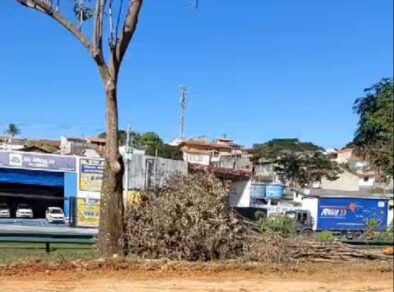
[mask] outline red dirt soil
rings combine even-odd
[[[276,269],[264,267],[256,268],[229,268],[220,269],[220,264],[213,264],[210,272],[210,264],[204,264],[201,270],[196,263],[190,270],[190,265],[186,264],[188,268],[176,263],[176,268],[163,264],[161,269],[151,270],[145,266],[120,269],[112,269],[107,266],[91,269],[64,269],[58,266],[55,270],[44,270],[33,265],[22,269],[16,266],[0,277],[0,291],[4,292],[13,291],[79,291],[89,292],[104,291],[147,291],[266,291],[388,291],[393,291],[393,270],[390,263],[381,264],[365,262],[366,263],[314,264],[304,264],[294,269]]]

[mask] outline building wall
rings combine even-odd
[[[359,180],[359,186],[362,187],[372,187],[374,186],[375,178],[374,176],[363,176],[365,177],[360,177]]]
[[[353,171],[360,173],[362,173],[367,170],[368,166],[369,168],[369,163],[365,161],[361,160],[351,160],[347,162],[349,166],[349,168]]]
[[[191,145],[186,144],[179,148],[183,152],[187,152],[206,151],[212,151],[216,150],[223,154],[230,154],[232,153],[232,149],[229,147],[224,147],[220,145],[216,145],[208,144],[204,145],[204,144],[199,145],[195,144]]]
[[[198,153],[191,153],[183,152],[183,159],[185,162],[194,163],[205,165],[210,165],[210,158],[211,158],[210,154]]]
[[[302,209],[307,210],[309,210],[311,215],[314,220],[313,221],[313,230],[316,230],[317,228],[318,207],[318,198],[310,197],[303,197],[302,200]]]
[[[272,176],[272,178],[275,174],[274,168],[274,164],[270,163],[272,164],[256,165],[254,167],[255,175],[262,176]]]
[[[338,179],[334,181],[327,180],[326,177],[322,179],[320,187],[321,189],[332,190],[354,191],[358,191],[359,189],[359,177],[347,171],[344,171],[344,172],[340,174]]]
[[[20,150],[24,148],[24,145],[18,145],[8,144],[2,143],[4,144],[0,144],[0,148],[1,150],[16,151]]]
[[[351,158],[352,154],[352,149],[343,149],[337,153],[337,156],[336,161],[339,163],[343,163],[347,161]]]
[[[221,157],[232,155],[232,149],[226,145],[212,144],[190,144],[184,143],[186,144],[181,144],[180,150],[183,154],[184,161],[192,163],[195,163],[203,165],[209,165],[213,162],[216,163],[220,161]]]
[[[216,162],[212,161],[213,166],[222,168],[233,169],[239,169],[252,170],[253,166],[248,157],[241,157],[225,156],[221,156],[219,160]]]
[[[231,207],[250,207],[250,196],[251,184],[251,180],[246,180],[242,181],[235,181],[231,183],[229,193],[229,203]]]

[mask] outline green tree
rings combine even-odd
[[[366,96],[356,99],[353,109],[359,116],[359,120],[353,143],[354,142],[357,154],[361,155],[375,167],[381,174],[386,175],[393,176],[393,103],[394,99],[393,92],[393,79],[382,79],[380,82],[364,90]]]
[[[290,187],[310,187],[315,182],[320,182],[323,177],[324,177],[330,180],[336,180],[342,171],[338,164],[336,162],[332,161],[326,156],[320,152],[310,153],[298,153],[290,152],[281,155],[275,162],[274,170],[278,173],[282,181],[289,183]]]
[[[147,132],[142,135],[131,130],[130,135],[131,146],[138,148],[145,148],[147,155],[155,156],[157,151],[158,158],[159,157],[178,160],[182,160],[183,158],[182,152],[175,146],[170,145],[163,142],[159,135],[153,132]],[[124,130],[118,130],[118,135],[119,145],[125,145],[127,138],[127,132]],[[104,131],[103,133],[99,134],[98,137],[105,139],[106,135]]]
[[[252,159],[255,163],[261,160],[274,160],[278,158],[281,154],[290,152],[295,153],[315,152],[321,150],[325,149],[310,142],[302,142],[298,139],[292,138],[294,139],[273,139],[262,144],[254,144],[250,152],[253,156]]]
[[[12,138],[21,133],[21,131],[15,123],[10,123],[7,128],[4,132]]]
[[[137,147],[139,147],[139,141],[141,136],[139,133],[132,131],[130,131],[129,136],[130,134],[130,139],[132,146]],[[126,144],[127,136],[127,131],[125,130],[118,130],[118,134],[117,134],[119,146],[120,144],[121,146]],[[106,138],[106,134],[107,133],[103,132],[98,135],[99,138]]]
[[[151,155],[155,155],[157,149],[158,152],[159,148],[161,148],[164,143],[162,139],[161,139],[159,135],[153,132],[147,132],[143,134],[142,134],[139,140],[140,145],[145,147],[146,149],[146,154]]]
[[[178,160],[183,160],[183,155],[181,151],[179,150],[177,146],[173,146],[168,144],[162,144],[158,149],[158,156],[164,158]]]
[[[278,173],[281,180],[286,183],[289,183],[290,187],[295,187],[299,182],[300,178],[305,176],[304,169],[303,160],[300,154],[291,152],[286,154],[282,154],[275,162],[274,170]]]

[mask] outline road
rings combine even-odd
[[[94,236],[99,231],[95,228],[80,228],[70,227],[65,224],[52,224],[48,223],[45,219],[0,219],[0,234],[4,233],[11,234],[16,234],[20,233],[29,234],[33,234],[37,233],[44,234],[67,234],[90,235]]]

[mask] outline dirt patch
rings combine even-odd
[[[4,274],[0,278],[0,291],[95,291],[200,291],[340,291],[393,291],[393,272],[392,263],[382,262],[357,262],[336,264],[326,263],[303,264],[296,267],[271,267],[250,263],[223,262],[205,263],[141,261],[122,267],[107,263],[91,269],[69,268],[73,266],[60,264],[57,269],[43,269],[46,265],[32,265],[28,268]]]
[[[174,273],[166,274],[154,272],[127,274],[120,272],[114,272],[108,275],[89,273],[75,279],[67,277],[72,275],[50,275],[34,280],[26,280],[6,279],[0,280],[0,290],[5,292],[12,291],[106,291],[138,291],[142,292],[153,291],[271,291],[384,291],[393,291],[392,278],[389,274],[378,274],[361,277],[355,273],[340,278],[337,273],[337,280],[327,279],[321,276],[309,277],[282,276],[257,274],[253,272],[240,272],[233,271],[224,273],[223,272],[191,275],[180,273]]]

